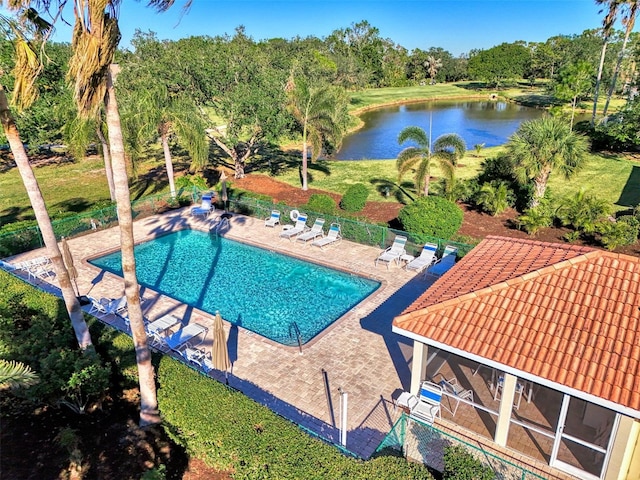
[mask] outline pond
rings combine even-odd
[[[345,137],[342,147],[332,158],[340,160],[385,159],[394,159],[409,143],[400,146],[397,141],[398,133],[407,126],[419,126],[429,133],[430,117],[432,142],[440,135],[448,133],[456,133],[464,139],[470,151],[475,145],[484,143],[486,147],[501,145],[514,133],[523,121],[539,118],[544,114],[544,110],[527,107],[499,100],[475,101],[458,101],[438,101],[415,103],[385,107],[363,113],[360,117],[364,123],[361,129]]]

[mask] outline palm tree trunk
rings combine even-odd
[[[161,140],[169,183],[171,195],[172,197],[176,197],[176,190],[174,178],[174,174],[172,160],[168,142],[168,125],[163,123],[160,128]]]
[[[601,52],[601,56],[599,65],[595,87],[594,94],[594,99],[592,115],[591,122],[591,126],[594,126],[595,122],[599,92],[600,85],[602,76],[606,51],[607,47],[608,37],[605,38]]]
[[[534,180],[534,191],[529,207],[534,208],[538,206],[543,198],[545,193],[548,180],[551,172],[550,168],[544,168],[540,173]]]
[[[9,107],[4,87],[0,84],[0,120],[28,195],[50,259],[53,263],[61,292],[80,348],[85,350],[92,345],[90,334],[79,302],[74,291],[68,272],[64,264],[42,194],[32,169],[27,155],[21,140]]]
[[[158,407],[154,374],[150,351],[147,344],[147,340],[140,301],[134,253],[134,243],[132,215],[124,148],[120,120],[112,77],[113,73],[113,64],[107,76],[107,91],[105,99],[106,115],[112,159],[120,233],[122,264],[131,330],[136,353],[141,401],[140,425],[145,426],[161,423]]]
[[[613,94],[619,73],[621,64],[625,54],[628,41],[631,32],[635,24],[636,13],[639,5],[639,1],[634,1],[629,7],[630,9],[626,27],[625,35],[622,48],[618,56],[612,80],[608,92],[607,97],[603,111],[603,116],[606,116],[610,101]]]
[[[308,184],[307,175],[308,170],[307,151],[308,148],[306,138],[306,130],[303,135],[302,159],[301,175],[302,179],[302,190],[307,192],[308,188]]]
[[[97,135],[100,141],[102,150],[105,167],[105,171],[107,179],[110,194],[110,198],[113,203],[116,199],[115,194],[112,165],[111,162],[110,148],[103,134],[100,125],[96,130]]]

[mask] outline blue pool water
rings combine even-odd
[[[285,345],[296,345],[297,341],[292,325],[293,320],[297,323],[304,344],[310,340],[379,287],[379,283],[374,281],[224,238],[193,230],[182,230],[135,246],[136,270],[140,284],[212,314],[219,311],[225,320]],[[122,276],[120,251],[92,260],[91,264],[118,275]]]

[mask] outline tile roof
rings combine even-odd
[[[392,322],[395,327],[549,381],[569,387],[640,412],[640,258],[582,247],[498,237],[487,237]]]

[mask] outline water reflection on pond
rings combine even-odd
[[[363,113],[360,117],[365,124],[361,129],[345,137],[342,147],[332,158],[345,160],[368,159],[393,159],[407,144],[400,146],[397,141],[398,133],[407,126],[419,126],[429,133],[430,116],[432,119],[432,140],[445,133],[456,133],[464,139],[468,149],[473,149],[474,145],[484,143],[486,147],[504,144],[510,135],[514,133],[523,121],[539,118],[543,115],[544,111],[498,100],[476,101],[458,101],[417,102],[415,103],[385,107]]]

